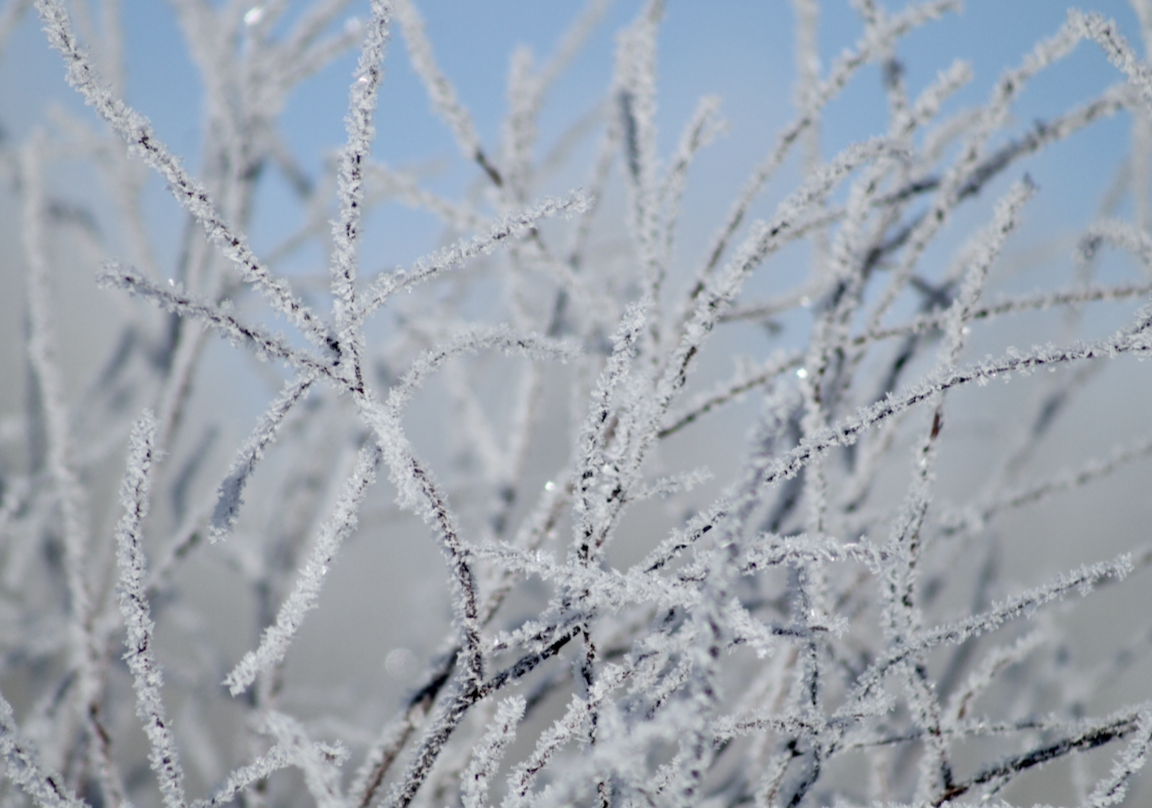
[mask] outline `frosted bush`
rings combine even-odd
[[[986,804],[1136,805],[1152,734],[1147,583],[1148,368],[1136,362],[1152,350],[1152,61],[1152,2],[1133,0],[1139,45],[1107,17],[1075,11],[974,96],[970,66],[902,62],[904,42],[960,11],[954,0],[892,8],[856,0],[857,41],[823,62],[817,0],[793,0],[795,98],[732,198],[687,202],[726,133],[724,100],[706,96],[666,144],[659,129],[661,23],[679,7],[654,0],[629,9],[601,99],[551,143],[546,103],[615,11],[592,0],[542,62],[525,47],[512,52],[499,135],[474,120],[415,1],[169,2],[202,80],[200,157],[177,155],[129,99],[116,1],[6,0],[0,38],[11,47],[34,13],[87,111],[56,105],[27,133],[0,143],[15,236],[5,272],[23,271],[23,335],[3,361],[11,396],[0,428],[0,804],[217,806],[595,805],[930,806]],[[1046,156],[1120,125],[1130,132],[1127,152],[1114,154],[1095,214],[1075,232],[1028,223],[1045,198]],[[410,112],[384,104],[392,64],[413,72],[456,148],[456,191],[429,166],[392,164],[376,133],[402,129]],[[315,173],[284,126],[291,93],[352,56],[344,140]],[[419,259],[395,267],[380,213],[399,204],[419,211],[441,231]],[[840,148],[832,117],[845,96],[880,83],[879,128]],[[1028,123],[1013,118],[1031,88],[1053,74],[1067,84],[1059,111]],[[1083,96],[1061,67],[1086,51],[1110,64],[1111,84]],[[177,239],[153,214],[160,180],[183,222]],[[108,331],[69,321],[64,285]],[[274,246],[249,236],[271,218]]]

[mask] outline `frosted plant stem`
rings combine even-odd
[[[752,204],[764,186],[783,162],[787,154],[807,130],[816,123],[819,110],[836,96],[859,69],[870,61],[889,44],[911,29],[945,13],[959,8],[959,3],[952,0],[939,0],[913,7],[889,20],[889,25],[881,32],[874,32],[869,39],[858,44],[855,50],[848,51],[836,61],[827,77],[809,93],[809,104],[791,124],[784,128],[773,148],[753,171],[741,194],[733,204],[724,224],[715,237],[699,276],[688,297],[692,302],[704,291],[708,277],[717,268]]]
[[[498,220],[487,234],[467,240],[418,261],[411,270],[382,274],[372,283],[362,296],[359,308],[349,325],[359,327],[363,320],[398,292],[412,289],[418,285],[427,282],[448,271],[458,269],[473,258],[491,253],[507,239],[521,237],[529,233],[541,219],[557,216],[568,217],[582,212],[592,203],[585,192],[577,190],[562,199],[546,199],[536,205],[524,208]]]
[[[515,696],[504,701],[492,722],[490,728],[474,751],[472,759],[463,775],[461,788],[465,808],[484,808],[488,803],[489,783],[515,734],[516,725],[524,715],[525,701],[522,696]]]
[[[466,159],[473,160],[484,170],[495,186],[500,187],[504,184],[500,171],[493,164],[483,148],[471,116],[458,99],[455,89],[436,63],[431,44],[426,35],[424,22],[412,0],[395,0],[395,11],[397,19],[401,26],[408,49],[411,64],[423,83],[434,110],[446,123],[454,135],[458,148]]]
[[[87,808],[87,804],[70,794],[58,774],[44,770],[34,747],[21,735],[15,723],[12,707],[4,697],[0,694],[0,753],[6,765],[5,776],[15,783],[42,808]]]
[[[305,373],[286,384],[281,394],[266,413],[262,416],[254,432],[243,445],[234,460],[224,480],[219,486],[216,505],[211,518],[211,541],[217,541],[227,537],[234,526],[242,503],[242,493],[264,452],[277,438],[291,409],[302,400],[316,379],[317,373]]]
[[[1075,733],[1038,746],[1025,752],[1011,756],[1004,760],[981,770],[971,777],[955,785],[928,803],[934,808],[946,805],[983,785],[997,783],[1075,751],[1088,750],[1134,733],[1145,713],[1126,711],[1105,722],[1088,726]],[[1138,748],[1147,746],[1147,738],[1138,738],[1134,745]]]
[[[991,520],[994,516],[1002,511],[1035,503],[1062,492],[1072,490],[1113,473],[1127,465],[1142,459],[1152,454],[1152,436],[1146,436],[1123,447],[1118,447],[1105,457],[1089,461],[1077,470],[1038,480],[1029,484],[995,492],[973,507],[962,512],[944,514],[942,518],[943,533],[947,535],[963,529],[975,529]]]
[[[1086,14],[1074,9],[1069,9],[1067,26],[1097,43],[1112,64],[1124,72],[1132,86],[1142,95],[1148,112],[1152,112],[1152,68],[1135,54],[1126,40],[1119,32],[1114,21],[1105,18],[1099,14]]]
[[[916,222],[908,235],[904,254],[880,300],[874,305],[866,327],[870,330],[879,325],[908,281],[910,274],[934,237],[950,218],[952,212],[961,199],[967,185],[975,180],[992,133],[1001,125],[1012,103],[1030,80],[1043,69],[1067,56],[1081,38],[1079,30],[1070,21],[1053,36],[1037,44],[1020,66],[1006,72],[997,84],[988,103],[979,113],[979,121],[965,141],[958,156],[943,178],[928,213]]]
[[[273,712],[268,715],[264,730],[277,739],[277,745],[287,751],[293,762],[302,772],[307,790],[320,808],[345,808],[346,802],[341,791],[339,765],[347,756],[347,752],[340,746],[325,748],[311,741],[299,722],[287,715]]]
[[[21,226],[24,250],[29,269],[28,286],[29,337],[27,344],[29,363],[42,400],[47,434],[47,462],[54,496],[59,504],[63,523],[64,566],[70,617],[70,667],[78,678],[76,694],[81,721],[91,725],[101,680],[99,669],[100,650],[96,645],[93,625],[95,617],[86,561],[90,549],[88,531],[89,516],[85,493],[77,472],[71,422],[57,348],[57,339],[51,313],[53,306],[47,245],[46,206],[42,161],[47,145],[45,133],[36,131],[21,155],[20,167],[24,190]]]
[[[218,789],[209,798],[192,802],[189,808],[215,808],[229,804],[240,794],[245,792],[255,784],[265,779],[275,771],[286,768],[292,763],[292,757],[284,747],[277,745],[252,763],[233,770]]]
[[[173,733],[161,696],[162,676],[153,645],[154,626],[145,592],[146,562],[142,547],[143,523],[148,511],[156,432],[156,422],[152,412],[146,411],[133,428],[128,466],[121,491],[121,503],[125,510],[116,531],[117,559],[120,572],[120,609],[127,626],[125,659],[133,676],[137,703],[137,712],[150,745],[149,762],[157,777],[167,808],[183,808],[187,803],[183,786],[184,775],[179,760]]]
[[[662,264],[659,253],[660,214],[658,201],[656,141],[656,41],[663,3],[651,0],[642,6],[635,20],[620,36],[616,58],[615,81],[617,85],[614,91],[620,119],[628,196],[628,224],[645,282],[644,295],[658,306],[665,268]],[[658,324],[654,319],[649,325],[653,340],[652,352],[660,350]]]
[[[281,661],[308,611],[316,608],[322,584],[343,543],[354,530],[358,522],[358,512],[364,497],[374,481],[376,469],[381,457],[381,449],[374,441],[359,451],[355,467],[345,483],[328,524],[324,526],[299,574],[295,587],[281,606],[274,625],[265,630],[258,648],[247,653],[223,681],[234,697],[252,685],[258,674],[269,669]]]
[[[1054,366],[1076,361],[1147,350],[1145,333],[1150,325],[1142,322],[1129,331],[1120,332],[1108,339],[1086,345],[1074,345],[1064,349],[1055,347],[1039,348],[1027,354],[1016,351],[973,365],[931,375],[912,388],[868,407],[814,435],[772,464],[772,471],[764,478],[766,486],[792,477],[816,457],[825,453],[834,446],[848,445],[856,441],[863,432],[872,426],[902,413],[914,406],[932,398],[938,393],[960,385],[994,379],[1001,374],[1026,373],[1042,367]]]
[[[261,328],[244,323],[232,310],[203,301],[172,287],[165,288],[147,280],[130,268],[109,264],[97,279],[100,284],[120,287],[140,296],[150,298],[166,309],[192,319],[197,319],[214,328],[233,341],[249,345],[258,358],[282,360],[301,371],[313,373],[342,383],[331,363],[290,345],[286,339],[266,332]]]
[[[357,306],[357,246],[363,213],[365,172],[375,134],[373,121],[380,84],[383,78],[382,63],[388,38],[391,9],[385,0],[374,0],[354,80],[350,89],[348,111],[346,118],[347,141],[339,156],[338,183],[339,217],[332,224],[333,247],[330,271],[336,329],[342,353],[347,352],[355,373],[360,374],[360,358],[363,348],[363,335],[355,326]]]
[[[249,248],[243,236],[235,232],[217,210],[207,191],[189,174],[154,133],[148,120],[127,106],[106,87],[75,36],[68,16],[59,0],[36,0],[36,5],[51,43],[64,57],[69,82],[116,132],[124,143],[165,179],[173,196],[200,223],[209,239],[240,270],[245,281],[258,287],[273,306],[301,329],[316,345],[327,346],[331,341],[327,327],[292,293],[286,282],[272,275]]]

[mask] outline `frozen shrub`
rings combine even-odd
[[[33,13],[94,118],[61,106],[28,134],[0,143],[25,286],[23,364],[24,405],[7,411],[0,433],[0,795],[3,805],[200,808],[217,805],[798,806],[1032,804],[1037,798],[1093,808],[1133,801],[1152,738],[1145,528],[1110,516],[1114,493],[1148,470],[1147,398],[1109,407],[1139,388],[1152,342],[1152,65],[1109,18],[1075,11],[969,103],[970,67],[901,63],[903,42],[959,10],[956,0],[932,0],[894,9],[856,0],[860,38],[827,64],[820,59],[817,0],[794,0],[796,103],[733,199],[707,205],[710,242],[692,256],[687,195],[724,124],[721,99],[702,98],[670,149],[657,132],[662,1],[643,2],[615,38],[615,61],[601,101],[554,144],[542,142],[544,104],[609,10],[591,1],[547,60],[513,52],[499,137],[486,137],[441,61],[416,0],[345,2],[171,0],[204,87],[201,155],[192,170],[127,100],[115,1],[6,0],[0,42]],[[1094,219],[1070,236],[1053,233],[1040,288],[1023,292],[1010,281],[1038,251],[1012,247],[1046,190],[1028,169],[1070,139],[1089,138],[1110,119],[1131,130]],[[385,67],[405,60],[458,149],[472,185],[452,195],[423,167],[389,166],[376,132],[405,127],[405,115],[384,105]],[[294,150],[281,113],[294,89],[349,52],[357,59],[348,94],[345,142],[316,174]],[[1039,121],[1014,121],[1022,94],[1084,49],[1109,61],[1115,83]],[[443,237],[409,265],[385,269],[387,238],[369,242],[377,210],[395,202],[435,216]],[[76,328],[58,301],[68,267],[90,269],[82,296],[116,331],[100,363],[65,361]],[[821,143],[830,111],[851,88],[880,79],[879,130],[838,150]],[[278,247],[252,246],[273,177],[306,215],[277,229]],[[407,682],[402,694],[322,656],[336,643]],[[179,245],[149,216],[157,177],[181,209]],[[1089,512],[1088,528],[1053,531],[1063,502]],[[1152,42],[1152,2],[1132,0],[1146,49]],[[348,606],[346,623],[321,622],[334,597]],[[232,412],[239,400],[261,400],[262,415]],[[439,574],[427,575],[425,547],[439,551]],[[308,656],[325,684],[307,683]]]

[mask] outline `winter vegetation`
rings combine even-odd
[[[690,4],[652,0],[550,4],[568,26],[547,52],[512,50],[497,127],[475,114],[419,0],[169,0],[203,95],[179,102],[197,116],[196,154],[181,154],[134,102],[125,20],[147,6],[108,0],[2,0],[0,29],[4,74],[28,31],[50,46],[79,103],[47,105],[34,126],[0,140],[6,311],[0,427],[0,807],[81,808],[263,806],[785,806],[1148,805],[1152,717],[1149,367],[1152,331],[1152,0],[1133,0],[1123,19],[1072,9],[992,76],[906,46],[919,35],[958,24],[959,1],[795,0],[770,12],[791,34],[791,102],[765,130],[741,133],[726,123],[726,98],[707,96],[678,121],[665,113],[664,25]],[[288,111],[310,84],[337,72],[345,101],[344,140],[304,154]],[[429,110],[451,148],[434,164],[394,160],[393,136]],[[614,54],[587,109],[549,107],[601,37]],[[709,178],[727,137],[757,144],[732,188]],[[413,76],[421,109],[388,107],[392,74]],[[1058,104],[1031,118],[1030,91],[1044,85]],[[1102,86],[1069,79],[1068,65],[1095,64]],[[850,21],[854,37],[828,45],[830,18]],[[757,4],[706,4],[709,13],[737,18]],[[863,131],[838,129],[846,103]]]

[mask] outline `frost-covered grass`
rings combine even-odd
[[[1152,61],[1152,1],[1132,0],[1144,42],[1132,45],[1106,17],[1074,11],[969,102],[970,66],[901,63],[901,47],[923,27],[948,26],[955,0],[892,7],[856,0],[860,39],[822,63],[818,0],[794,0],[779,21],[795,27],[795,100],[732,198],[687,203],[709,150],[724,149],[724,100],[704,97],[666,149],[657,128],[663,1],[641,2],[616,39],[612,75],[598,103],[550,143],[542,116],[551,92],[604,24],[608,3],[591,0],[542,62],[525,48],[511,54],[500,136],[486,137],[442,63],[416,0],[170,2],[203,80],[200,156],[178,156],[127,98],[114,0],[5,0],[0,44],[33,12],[90,114],[59,106],[26,136],[0,142],[24,285],[22,367],[5,384],[24,393],[0,425],[0,806],[348,806],[884,806],[1141,804],[1140,772],[1152,743],[1148,516],[1147,356],[1152,348]],[[1028,167],[1118,122],[1129,130],[1128,152],[1097,156],[1108,169],[1096,214],[1074,231],[1028,227],[1047,192]],[[405,60],[455,145],[466,188],[453,194],[429,166],[389,165],[376,131],[406,124],[381,102],[391,63]],[[346,140],[313,172],[281,127],[289,94],[348,53],[357,58],[347,93]],[[1113,82],[1037,121],[1013,119],[1027,90],[1086,48],[1110,62]],[[838,151],[825,148],[829,110],[861,83],[880,81],[884,126]],[[375,214],[395,203],[423,212],[442,230],[417,261],[394,267]],[[251,246],[272,176],[304,214],[267,249]],[[60,286],[80,277],[92,320],[111,324],[107,341],[64,316]],[[184,220],[177,250],[150,210],[158,176]],[[361,654],[361,669],[325,656],[334,647]],[[108,355],[77,363],[75,337]],[[260,401],[254,418],[232,412],[237,401]],[[384,663],[404,689],[380,683]],[[323,619],[340,602],[346,623]]]

